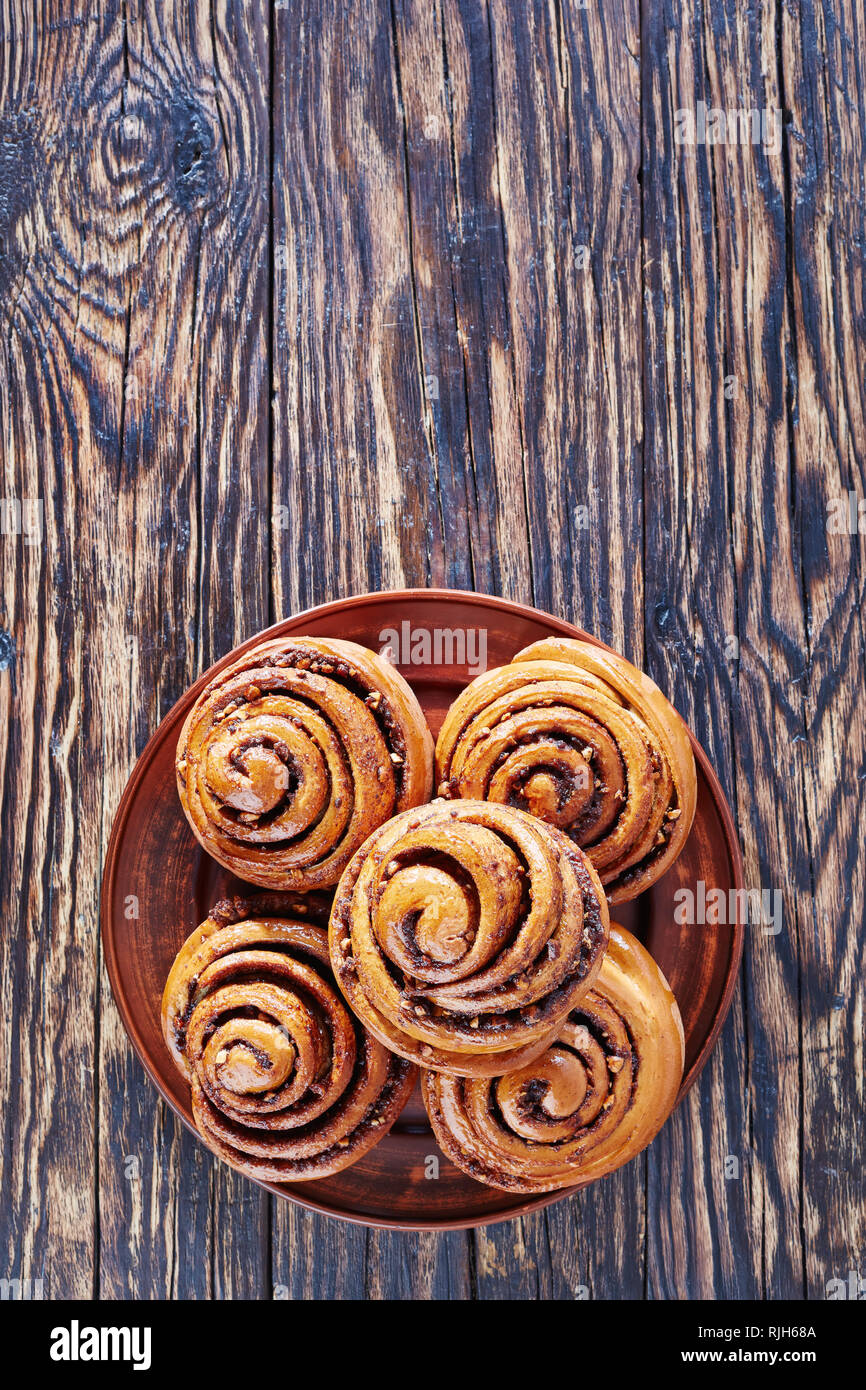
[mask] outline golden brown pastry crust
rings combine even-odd
[[[205,850],[242,879],[265,887],[302,891],[334,886],[348,861],[370,832],[397,812],[429,800],[432,788],[432,739],[416,697],[400,674],[372,651],[349,641],[299,637],[260,643],[211,681],[188,714],[178,744],[176,763],[178,791],[188,821]]]
[[[336,893],[329,931],[332,966],[353,1011],[388,1047],[407,1059],[465,1076],[494,1075],[520,1065],[540,1051],[593,981],[604,953],[609,927],[606,901],[597,875],[580,851],[555,830],[515,809],[485,802],[436,802],[397,817],[373,834],[346,869]]]
[[[416,1079],[415,1069],[389,1052],[353,1018],[337,990],[329,964],[326,927],[329,903],[326,896],[269,893],[221,901],[185,942],[173,963],[162,1001],[162,1032],[176,1066],[190,1083],[194,1120],[206,1144],[235,1169],[261,1181],[301,1181],[327,1176],[348,1167],[380,1141],[406,1104]]]
[[[656,685],[622,657],[574,639],[552,638],[523,649],[510,664],[480,676],[465,689],[450,708],[436,744],[437,780],[441,795],[484,799],[515,805],[557,826],[585,851],[598,871],[611,904],[631,900],[657,880],[680,854],[694,819],[697,795],[695,762],[686,725]]]
[[[678,1007],[665,978],[649,954],[631,934],[613,924],[607,953],[594,986],[569,1016],[557,1039],[533,1062],[500,1078],[460,1078],[422,1071],[422,1093],[437,1140],[444,1153],[467,1174],[488,1185],[519,1193],[540,1193],[598,1179],[626,1163],[651,1142],[676,1102],[684,1064],[683,1029]]]

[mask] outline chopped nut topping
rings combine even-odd
[[[591,761],[594,755],[595,749],[590,745],[588,745],[582,749],[582,757],[587,761]]]
[[[618,1056],[614,1056],[607,1059],[608,1071],[615,1075],[621,1071],[624,1065],[624,1059]]]
[[[402,765],[404,760],[400,755],[392,752],[390,755],[391,762],[396,766]]]
[[[675,821],[681,816],[681,808],[669,809],[666,816],[668,821]]]

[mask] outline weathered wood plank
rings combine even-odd
[[[470,1244],[470,1236],[464,1232],[440,1234],[424,1233],[414,1236],[386,1231],[370,1231],[367,1249],[365,1293],[368,1298],[391,1300],[467,1300],[473,1296]]]
[[[800,949],[798,992],[802,1062],[801,1132],[802,1230],[807,1297],[826,1298],[828,1282],[863,1270],[866,1224],[863,1182],[863,983],[866,916],[863,845],[866,840],[866,741],[863,619],[866,529],[866,388],[863,369],[866,316],[863,249],[866,242],[866,117],[863,74],[866,10],[855,0],[831,8],[805,0],[781,10],[783,100],[790,114],[788,219],[789,259],[791,470],[797,557],[806,619],[805,657],[801,670],[802,722],[792,740],[790,781],[802,803],[804,883],[799,905]],[[851,532],[852,496],[857,525]]]
[[[442,538],[423,408],[412,281],[399,94],[389,10],[376,6],[333,10],[308,2],[277,11],[274,61],[283,78],[274,93],[274,505],[285,507],[285,529],[274,532],[274,598],[278,615],[341,594],[430,580]]]
[[[2,965],[3,1252],[0,1261],[4,1277],[44,1280],[44,1296],[89,1295],[95,1287],[98,1041],[97,904],[101,827],[99,774],[105,701],[106,666],[90,657],[85,596],[98,600],[106,585],[103,527],[111,534],[116,453],[102,444],[114,411],[98,392],[96,381],[119,383],[123,359],[123,317],[109,289],[84,279],[86,229],[76,224],[73,208],[86,183],[87,151],[65,147],[63,91],[86,82],[88,47],[99,31],[83,21],[62,35],[46,23],[22,27],[19,7],[4,3],[2,10],[2,52],[2,194],[0,445],[4,499],[33,499],[43,530],[28,537],[3,527],[4,722],[3,809],[4,843]],[[85,333],[96,314],[103,321],[97,343]],[[92,730],[93,746],[85,749],[80,727]]]
[[[142,141],[151,141],[171,158],[161,177],[145,188],[139,213],[148,254],[137,267],[136,302],[128,318],[128,375],[143,378],[136,400],[146,400],[144,419],[135,402],[124,405],[123,457],[129,460],[129,482],[118,502],[135,540],[127,592],[140,597],[152,591],[154,607],[142,610],[137,596],[132,628],[143,639],[161,629],[171,649],[187,654],[183,678],[165,692],[169,704],[199,671],[269,620],[268,416],[267,412],[269,281],[269,36],[266,20],[252,23],[239,4],[154,5],[119,26],[124,55],[122,110],[135,113]],[[207,1156],[188,1162],[192,1138],[178,1134],[169,1151],[176,1159],[167,1211],[152,1202],[149,1218],[171,1228],[164,1275],[213,1297],[255,1297],[267,1279],[269,1201],[265,1194]],[[137,542],[143,528],[147,537],[174,532],[186,572],[167,612],[158,557]],[[108,1202],[108,1189],[100,1195],[102,1262],[107,1270],[123,1270],[128,1235],[123,1210]],[[115,1131],[103,1126],[103,1170],[117,1163]],[[136,1064],[128,1087],[121,1082],[121,1094],[141,1092],[140,1071]],[[129,1055],[119,1024],[104,1040]],[[187,1242],[185,1213],[191,1204],[198,1241]],[[164,339],[164,353],[153,353],[153,333]],[[188,1183],[199,1178],[195,1197],[188,1196]],[[164,203],[173,204],[171,219],[164,216]],[[141,1245],[153,1249],[155,1231]]]
[[[268,34],[233,6],[155,4],[50,13],[22,24],[13,5],[2,9],[3,115],[3,393],[0,401],[6,494],[44,499],[45,545],[29,551],[3,541],[5,623],[16,652],[2,691],[16,721],[3,794],[18,806],[6,922],[19,924],[3,937],[8,1016],[19,1019],[5,1046],[5,1172],[18,1212],[3,1264],[46,1279],[48,1293],[160,1296],[254,1291],[264,1270],[268,1201],[223,1172],[169,1118],[132,1055],[98,966],[97,907],[102,855],[115,806],[136,754],[166,708],[208,660],[268,620],[267,421],[258,408],[261,383],[267,380]],[[255,1208],[228,1248],[218,1234],[240,1201]]]
[[[274,1298],[282,1300],[351,1300],[364,1297],[364,1274],[369,1233],[366,1229],[304,1211],[288,1203],[277,1202],[274,1214],[271,1284]],[[270,1290],[264,1289],[264,1296],[269,1296]]]
[[[745,961],[745,1058],[735,1012],[706,1078],[663,1135],[651,1164],[650,1291],[657,1296],[799,1297],[803,1290],[799,1151],[802,1053],[795,1024],[800,1010],[801,938],[809,917],[808,851],[791,748],[803,726],[801,682],[806,661],[806,621],[800,588],[797,516],[792,511],[790,392],[785,154],[795,136],[783,131],[775,9],[746,12],[733,3],[646,10],[645,210],[647,285],[647,489],[663,504],[647,513],[646,579],[649,670],[662,678],[706,745],[737,812],[748,886],[784,893],[784,928],[777,936],[749,927]],[[765,114],[764,124],[706,117],[715,139],[701,140],[699,105],[713,111]],[[671,1188],[683,1195],[682,1209],[669,1203]]]
[[[624,649],[640,639],[641,440],[640,291],[640,232],[638,172],[640,156],[639,12],[630,0],[600,9],[570,2],[513,7],[495,0],[489,7],[497,191],[503,232],[509,337],[507,341],[530,526],[531,590],[538,605],[572,618]]]
[[[642,451],[640,330],[641,321],[639,164],[640,137],[639,16],[636,4],[584,9],[573,3],[514,6],[493,1],[489,8],[492,119],[496,154],[488,216],[502,219],[502,268],[508,327],[504,356],[519,429],[507,455],[519,459],[529,522],[528,549],[506,512],[504,519],[528,573],[503,574],[503,591],[574,619],[641,661]],[[642,1245],[644,1186],[641,1161],[591,1191],[521,1223],[490,1228],[476,1237],[478,1297],[573,1297],[577,1284],[590,1288],[594,1296],[639,1296],[643,1288]],[[494,414],[495,437],[501,438],[502,419]],[[501,345],[490,342],[491,363]]]
[[[762,354],[781,351],[780,320],[784,305],[784,228],[779,225],[781,165],[753,152],[675,143],[682,110],[696,115],[698,102],[736,106],[761,95],[760,106],[772,99],[755,58],[762,44],[730,6],[718,13],[700,5],[693,13],[675,5],[646,15],[644,166],[646,301],[646,493],[656,499],[646,518],[647,653],[649,669],[668,690],[703,741],[730,796],[735,788],[729,709],[737,703],[738,663],[729,659],[743,638],[735,586],[733,517],[743,517],[745,497],[734,480],[738,458],[747,470],[784,454],[784,419],[768,422],[762,382]],[[748,1296],[755,1293],[760,1250],[750,1229],[755,1185],[744,1094],[744,1060],[736,1007],[707,1073],[663,1133],[649,1162],[649,1291],[653,1297]],[[758,884],[754,832],[747,824],[747,875]],[[738,1178],[726,1179],[725,1156],[734,1158]],[[754,245],[747,234],[750,215],[761,232]]]
[[[310,3],[276,13],[273,63],[285,79],[275,87],[273,117],[273,501],[276,519],[272,565],[276,616],[340,594],[403,583],[407,548],[412,579],[424,584],[428,571],[422,486],[405,511],[401,447],[423,477],[429,472],[418,382],[407,233],[390,20],[371,9],[327,14]],[[277,1203],[273,1231],[272,1280],[281,1297],[355,1297],[364,1289],[367,1234]],[[377,238],[375,230],[388,226],[391,235]],[[395,388],[401,404],[393,412]]]

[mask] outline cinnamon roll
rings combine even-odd
[[[329,963],[326,927],[329,900],[323,895],[264,894],[221,901],[181,947],[168,978],[162,1002],[162,1035],[177,1067],[190,1084],[194,1120],[206,1144],[233,1167],[257,1180],[300,1181],[328,1176],[349,1166],[381,1140],[405,1105],[416,1079],[415,1068],[390,1053],[352,1017],[335,985]]]
[[[479,1181],[510,1192],[538,1193],[590,1182],[625,1164],[651,1142],[675,1104],[684,1065],[683,1029],[678,1007],[664,976],[646,950],[627,932],[614,924],[604,962],[594,986],[569,1015],[558,1036],[534,1062],[500,1077],[460,1079],[430,1071],[422,1072],[422,1092],[439,1147],[460,1169]]]
[[[184,724],[178,744],[176,766],[179,795],[189,823],[205,850],[239,877],[265,887],[302,891],[334,886],[352,855],[369,834],[395,813],[428,800],[432,789],[432,739],[414,693],[396,670],[370,650],[349,641],[301,637],[262,642],[214,678],[197,699]]]
[[[610,924],[603,889],[592,866],[566,836],[512,807],[469,801],[450,804],[439,801],[400,815],[374,833],[345,870],[336,893],[329,929],[332,968],[356,1016],[389,1048],[409,1060],[464,1076],[495,1075],[521,1065],[542,1050],[594,979],[605,949]]]
[[[631,900],[657,880],[677,858],[692,826],[697,796],[695,762],[686,725],[655,684],[622,657],[581,641],[553,637],[519,651],[513,662],[476,678],[453,703],[441,730],[435,751],[440,796],[490,800],[523,809],[557,827],[583,849],[599,873],[611,904]]]

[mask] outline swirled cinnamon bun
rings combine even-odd
[[[194,1120],[206,1144],[235,1169],[262,1181],[301,1181],[327,1176],[348,1167],[382,1139],[404,1106],[417,1078],[414,1068],[390,1053],[351,1016],[335,984],[329,963],[326,928],[328,901],[324,895],[265,894],[221,901],[181,947],[168,978],[162,1002],[162,1032],[176,1066],[190,1084]]]
[[[611,904],[631,900],[657,880],[680,854],[691,827],[697,799],[695,762],[686,725],[655,684],[622,657],[581,641],[555,637],[524,649],[507,665],[480,676],[465,689],[451,707],[438,738],[436,756],[440,795],[490,800],[522,809],[557,827],[583,849],[599,873]]]
[[[428,800],[432,787],[432,739],[415,696],[400,674],[373,652],[357,644],[334,639],[283,638],[258,645],[212,679],[187,716],[178,744],[176,766],[179,797],[190,825],[205,850],[242,879],[267,887],[300,891],[334,886],[353,853],[373,830],[397,812]]]
[[[360,1020],[393,1051],[424,1066],[468,1076],[497,1074],[522,1064],[542,1049],[596,977],[610,929],[605,897],[596,873],[580,851],[557,831],[516,809],[483,802],[436,802],[394,818],[371,836],[344,872],[336,893],[329,929],[332,966],[343,992]]]
[[[663,975],[645,949],[628,933],[614,924],[606,957],[594,986],[569,1015],[557,1038],[532,1063],[498,1078],[459,1078],[423,1071],[422,1090],[435,1136],[444,1153],[467,1174],[488,1185],[520,1193],[540,1193],[598,1179],[629,1161],[651,1142],[675,1104],[684,1065],[683,1028],[677,1004]]]

